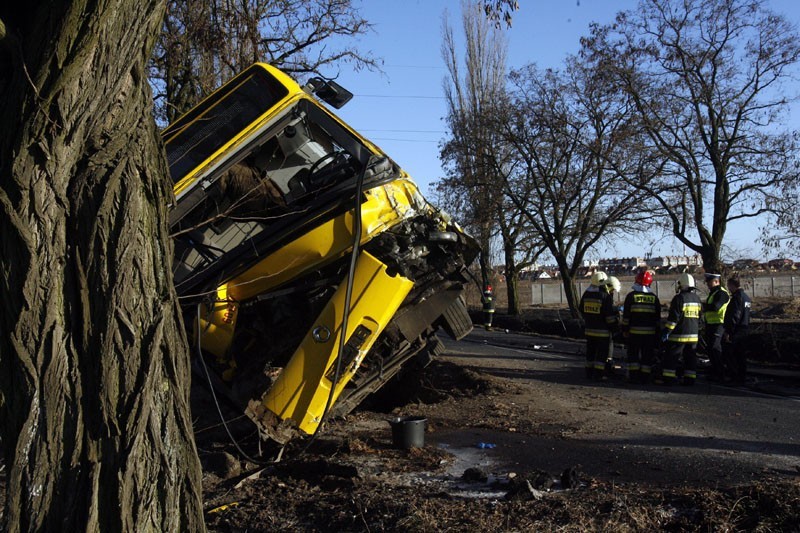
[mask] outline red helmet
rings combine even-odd
[[[489,284],[488,283],[485,287],[484,293],[485,292],[489,292],[489,294],[493,290],[491,285]]]
[[[653,274],[649,271],[642,271],[637,274],[635,279],[635,283],[645,287],[649,287],[652,283],[653,279]]]

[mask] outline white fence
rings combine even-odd
[[[741,278],[743,288],[752,299],[771,297],[786,298],[800,297],[800,277],[794,276],[776,276],[772,277],[759,277]],[[552,280],[543,282],[532,282],[531,287],[531,297],[530,301],[532,305],[551,304],[567,304],[561,280]],[[674,294],[674,280],[656,280],[651,287],[664,304],[669,302]],[[630,283],[623,282],[621,293],[616,295],[616,301],[622,301],[630,290]],[[700,294],[708,294],[701,276],[695,277]],[[589,285],[585,280],[577,283],[578,295],[583,293]]]

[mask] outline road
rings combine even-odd
[[[686,484],[709,485],[760,479],[770,475],[793,477],[800,475],[800,396],[790,382],[760,376],[760,386],[735,388],[708,383],[702,374],[694,387],[676,387],[630,385],[617,378],[599,384],[584,379],[582,341],[476,330],[461,342],[446,341],[445,360],[509,380],[515,387],[508,393],[493,397],[478,409],[484,409],[485,422],[458,425],[459,413],[436,412],[431,416],[452,417],[451,423],[429,434],[427,439],[465,459],[459,467],[470,461],[499,475],[512,471],[540,470],[557,475],[570,466],[596,478],[657,485]],[[495,444],[494,448],[475,451],[479,442]]]

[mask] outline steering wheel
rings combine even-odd
[[[313,177],[314,174],[322,168],[335,160],[339,156],[340,152],[333,151],[324,155],[314,162],[309,169],[309,177]]]
[[[319,159],[309,168],[308,177],[309,182],[313,183],[319,180],[321,176],[317,176],[323,170],[329,168],[333,169],[347,163],[349,158],[347,152],[343,151],[335,151],[326,154]]]

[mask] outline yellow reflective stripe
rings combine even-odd
[[[621,321],[621,325],[626,326],[629,324],[630,320],[626,318],[623,318]]]
[[[662,372],[663,377],[669,377],[673,378],[677,377],[676,374],[675,370],[671,370],[664,369]]]
[[[606,338],[610,336],[610,332],[607,330],[602,330],[586,329],[584,333],[585,333],[586,336],[602,338]]]
[[[697,377],[696,371],[688,370],[687,369],[684,373],[684,376],[689,378],[693,378],[693,379]]]
[[[671,331],[672,330],[676,327],[677,323],[675,322],[669,321],[665,323],[665,327],[666,329]]]
[[[645,335],[650,334],[654,334],[656,330],[655,327],[633,327],[629,329],[631,334]]]
[[[654,312],[654,307],[649,305],[634,305],[630,307],[631,312],[636,312],[649,313]]]
[[[698,342],[698,334],[678,335],[671,335],[667,339],[672,342],[683,343],[694,343]]]
[[[595,361],[593,366],[595,370],[599,370],[604,371],[605,369],[605,363],[606,362],[602,361],[601,362]]]

